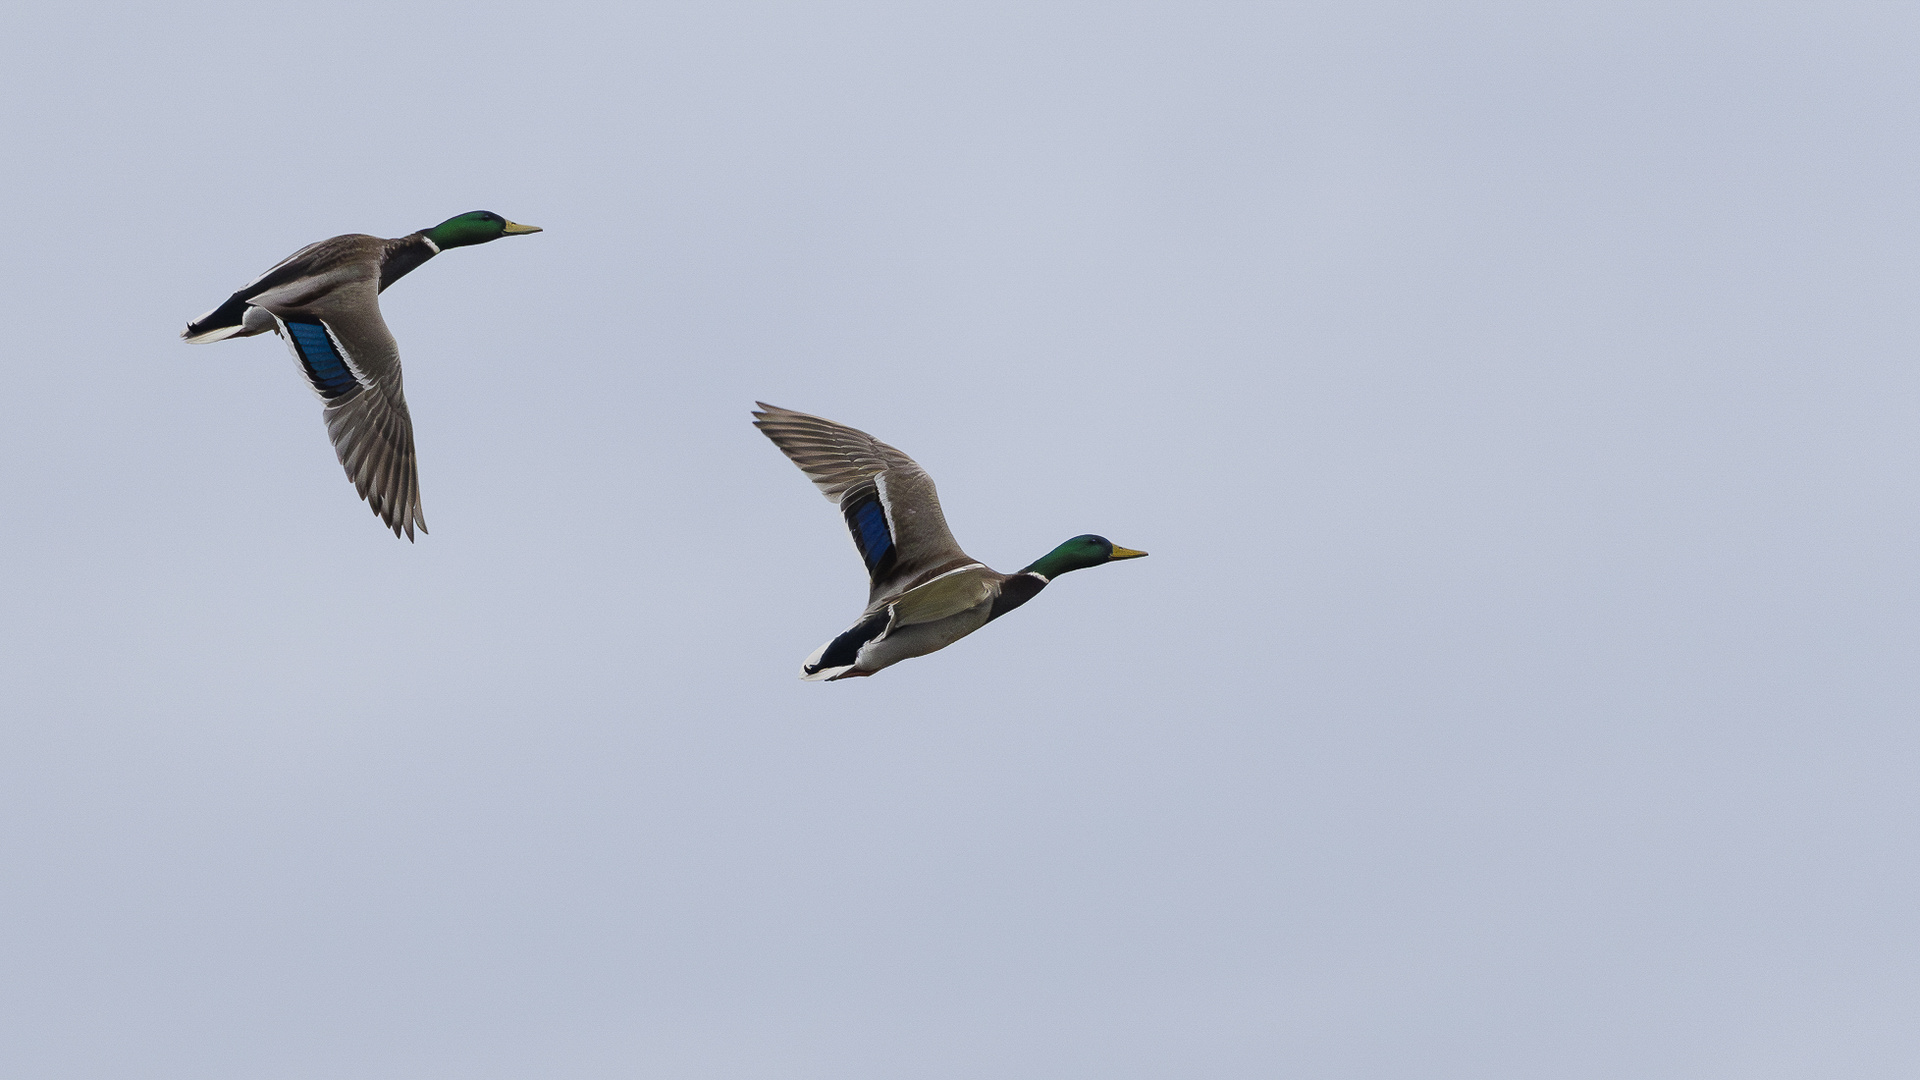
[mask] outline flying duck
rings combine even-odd
[[[948,529],[931,476],[907,455],[864,432],[824,418],[760,403],[753,423],[778,446],[841,511],[870,576],[869,603],[853,626],[816,650],[802,665],[802,679],[812,681],[870,676],[895,663],[942,649],[1028,601],[1062,573],[1146,555],[1092,534],[1071,538],[1017,573],[999,573],[965,554]]]
[[[427,531],[421,509],[411,421],[404,398],[398,346],[382,317],[377,296],[388,286],[444,250],[542,231],[485,210],[454,216],[437,226],[394,239],[351,233],[308,245],[266,271],[215,309],[190,322],[181,336],[189,343],[204,343],[273,331],[286,340],[303,373],[322,403],[327,432],[347,475],[374,513],[398,536]]]

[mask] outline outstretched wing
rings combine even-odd
[[[759,403],[754,423],[810,478],[828,499],[839,506],[870,575],[870,603],[899,594],[936,574],[973,562],[959,547],[946,524],[932,478],[907,455],[859,430],[820,417]]]
[[[338,458],[359,494],[396,536],[427,532],[421,508],[412,427],[403,392],[397,345],[379,313],[376,288],[370,281],[342,289],[317,306],[299,312],[275,313],[276,322],[308,381],[323,403],[325,424]]]

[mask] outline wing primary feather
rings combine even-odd
[[[761,403],[753,422],[841,512],[869,573],[870,602],[896,595],[924,575],[971,561],[957,544],[947,526],[932,479],[912,458],[869,434],[824,418]]]

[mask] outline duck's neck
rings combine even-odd
[[[439,253],[440,248],[423,231],[389,242],[383,256],[379,288],[382,292],[393,283]]]
[[[993,602],[988,615],[989,622],[1027,602],[1045,588],[1047,582],[1045,578],[1029,569],[1009,576],[1000,583],[1000,590]]]
[[[1044,582],[1049,582],[1054,578],[1068,571],[1081,568],[1085,564],[1075,562],[1071,554],[1057,548],[1023,569],[1020,573],[1036,575]]]

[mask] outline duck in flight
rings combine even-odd
[[[323,404],[325,425],[338,457],[358,493],[396,536],[427,532],[420,504],[412,427],[403,392],[398,346],[381,316],[378,297],[388,286],[446,249],[485,243],[507,236],[540,232],[539,227],[517,224],[486,210],[454,216],[434,227],[393,239],[351,233],[308,245],[266,271],[213,310],[189,323],[182,336],[189,343],[204,343],[273,331],[286,340],[302,371]]]
[[[870,575],[870,602],[854,626],[815,651],[803,664],[802,678],[809,681],[870,676],[895,663],[944,648],[1031,599],[1060,574],[1113,561],[1143,557],[1147,552],[1122,548],[1095,534],[1071,538],[1016,574],[998,573],[963,553],[947,527],[931,477],[907,455],[861,431],[823,418],[760,403],[754,422],[841,511]]]

